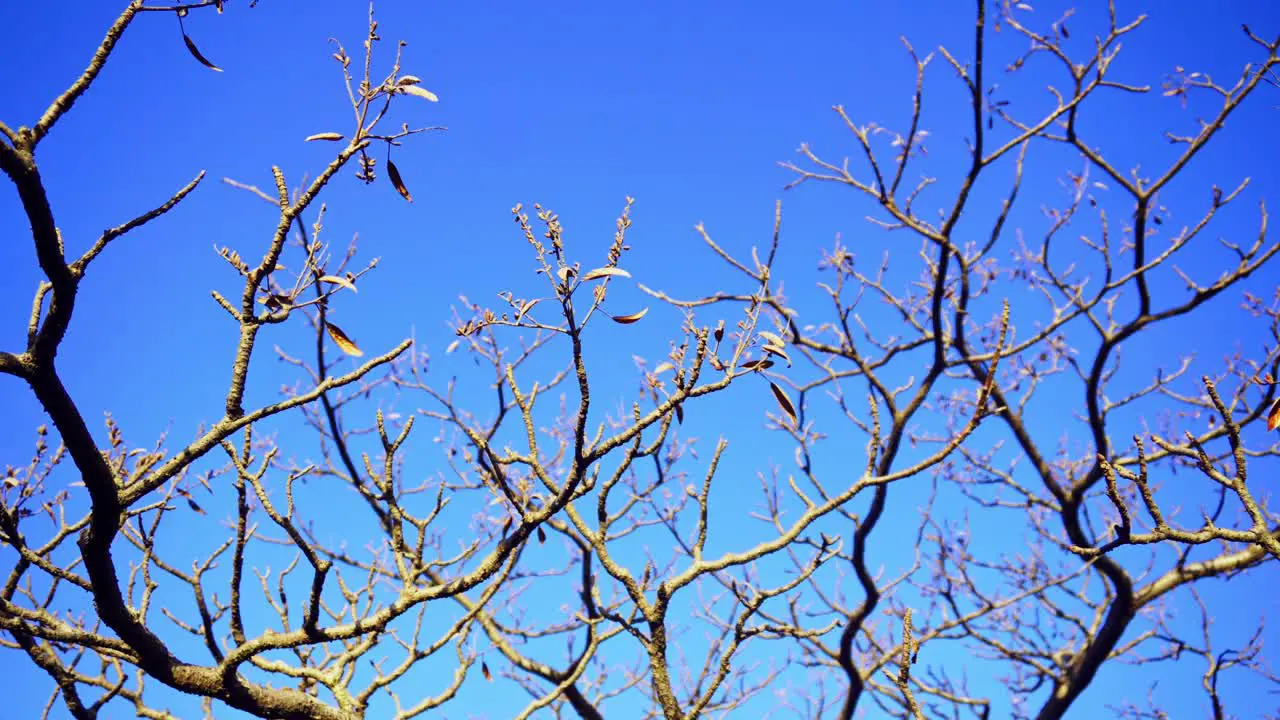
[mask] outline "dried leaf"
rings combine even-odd
[[[540,544],[545,544],[547,537],[544,529],[540,525],[537,529],[537,534],[538,540]]]
[[[523,318],[541,299],[532,299],[534,300],[529,300],[523,303],[515,319],[515,324],[519,324]]]
[[[713,334],[714,340],[718,343],[723,340],[724,332],[724,324],[722,320],[716,328]]]
[[[791,418],[793,422],[797,422],[798,418],[796,410],[792,402],[783,389],[774,383],[770,382],[770,387],[776,399],[783,411],[787,413]]]
[[[456,339],[447,346],[445,353],[450,354],[456,350],[460,343],[460,340]]]
[[[282,308],[291,306],[293,298],[289,295],[275,294],[270,294],[264,297],[259,298],[258,302],[265,305],[270,309],[274,311]]]
[[[580,277],[583,282],[606,277],[631,277],[630,273],[620,268],[614,267],[600,267],[592,270]]]
[[[340,141],[345,137],[341,134],[336,132],[324,132],[311,135],[305,138],[305,141],[309,142],[314,141]]]
[[[492,676],[491,672],[486,663],[482,660],[481,669],[483,675],[486,680],[492,682]]]
[[[222,69],[212,63],[203,55],[189,36],[183,31],[183,36],[184,42],[189,52],[195,59],[208,68],[221,73]]]
[[[327,282],[339,285],[354,292],[358,292],[356,286],[350,280],[338,276],[326,275],[319,278],[319,281],[323,282]]]
[[[416,76],[405,74],[397,80],[396,85],[400,87],[415,85],[421,82],[420,78]]]
[[[762,349],[767,353],[782,357],[786,362],[789,368],[791,366],[792,362],[790,358],[783,347],[779,345],[767,344]]]
[[[649,309],[645,308],[637,312],[628,315],[616,316],[612,316],[612,319],[619,324],[631,324],[636,322],[643,318],[647,313]]]
[[[742,362],[741,367],[746,370],[767,369],[774,365],[773,361],[765,359]]]
[[[557,272],[557,276],[561,283],[567,282],[568,278],[574,275],[576,271],[570,266],[565,266],[558,269]]]
[[[785,342],[779,335],[766,331],[759,331],[759,335],[766,340],[769,345],[774,345],[780,347],[785,347]]]
[[[1266,426],[1268,431],[1273,431],[1280,428],[1280,399],[1277,399],[1273,404],[1268,414]]]
[[[430,91],[416,85],[398,86],[397,89],[399,93],[420,97],[429,101],[434,102],[438,102],[438,96]]]
[[[363,351],[339,328],[336,325],[326,322],[325,327],[329,335],[342,351],[349,355],[359,357],[364,355]]]
[[[201,515],[207,515],[206,511],[197,504],[193,499],[187,498],[187,502],[191,509]]]
[[[665,362],[653,369],[653,375],[659,375],[665,372],[673,370],[675,366],[669,362]]]
[[[387,164],[387,172],[390,180],[395,188],[408,202],[412,202],[412,198],[410,193],[404,183],[401,175],[396,165],[388,159]]]
[[[678,404],[674,406],[677,423],[683,424],[684,417],[684,413],[682,408],[682,404]]]

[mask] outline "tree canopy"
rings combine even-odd
[[[392,0],[373,10],[321,47],[313,25],[351,18],[323,4],[131,0],[71,82],[51,90],[26,46],[7,55],[23,99],[0,114],[0,166],[12,190],[0,208],[10,280],[0,294],[4,474],[0,494],[0,648],[21,716],[312,719],[490,717],[1274,718],[1279,676],[1267,661],[1280,535],[1273,494],[1280,450],[1280,246],[1267,214],[1280,182],[1275,165],[1280,15],[1262,10],[1247,24],[1170,5],[1151,19],[1123,1],[1085,6],[983,0],[867,16],[866,24],[904,22],[897,45],[816,47],[844,30],[810,27],[798,8],[752,9],[712,31],[717,13],[678,6],[550,18],[492,17],[422,32]],[[724,138],[699,123],[720,72],[767,69],[726,55],[735,26],[801,56],[722,114]],[[818,133],[765,182],[684,166],[688,158],[756,157],[755,137],[783,116]],[[844,87],[829,119],[787,100],[816,78]],[[453,49],[493,61],[482,88],[450,80]],[[538,75],[543,60],[500,50],[510,40],[564,59],[569,80]],[[605,215],[606,194],[627,185],[626,162],[669,208],[620,193]],[[544,204],[506,196],[512,176],[553,197]],[[90,9],[61,30],[102,33]],[[704,198],[715,211],[691,230],[683,223]],[[661,104],[612,118],[637,98]],[[612,142],[625,162],[587,152]],[[515,95],[499,77],[529,73]],[[196,156],[218,164],[207,171],[181,166]],[[669,78],[668,98],[645,84]]]

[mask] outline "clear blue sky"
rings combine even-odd
[[[445,322],[459,294],[488,305],[499,290],[536,291],[528,250],[509,217],[512,204],[540,202],[562,215],[571,251],[588,266],[605,255],[624,196],[636,197],[629,269],[639,281],[685,297],[732,281],[691,230],[698,221],[735,253],[768,241],[775,198],[784,197],[784,247],[779,270],[791,293],[817,310],[813,266],[837,232],[856,249],[860,238],[885,239],[862,219],[869,208],[845,189],[811,188],[781,192],[790,175],[776,166],[805,141],[834,158],[859,152],[829,107],[843,103],[854,119],[901,127],[908,115],[913,70],[897,38],[904,33],[922,54],[944,44],[962,59],[972,56],[969,2],[639,3],[452,3],[385,0],[377,6],[385,59],[396,39],[406,40],[404,67],[440,96],[439,104],[403,104],[395,121],[449,126],[448,132],[416,138],[395,156],[415,200],[406,204],[384,181],[366,188],[345,172],[328,193],[327,232],[336,245],[358,231],[363,257],[382,257],[378,272],[340,304],[334,319],[372,353],[387,349],[411,332],[437,354],[453,339]],[[202,68],[185,52],[173,16],[156,14],[135,21],[98,82],[40,148],[39,161],[68,250],[77,253],[101,232],[165,198],[203,168],[210,177],[182,208],[114,246],[90,271],[59,364],[90,423],[110,409],[133,442],[144,444],[168,428],[179,441],[220,416],[236,329],[208,293],[236,288],[237,279],[211,249],[216,242],[256,257],[274,226],[271,207],[220,182],[223,176],[267,187],[273,163],[294,183],[324,167],[334,146],[301,141],[311,133],[346,130],[351,115],[327,38],[338,37],[354,55],[362,41],[367,7],[362,2],[262,0],[254,10],[236,1],[223,16],[195,12],[186,29],[223,74]],[[12,127],[30,123],[81,70],[122,3],[76,0],[56,3],[11,3],[0,26],[1,118]],[[1209,3],[1119,1],[1122,17],[1152,13],[1145,29],[1126,40],[1118,75],[1155,86],[1178,65],[1228,79],[1258,54],[1238,28],[1247,21],[1265,38],[1280,32],[1280,6],[1267,0]],[[1215,235],[1247,241],[1256,231],[1256,201],[1280,199],[1279,88],[1245,108],[1164,202],[1183,223],[1195,216],[1174,203],[1251,175],[1247,208],[1217,225]],[[1104,100],[1087,125],[1096,144],[1154,173],[1170,156],[1159,132],[1191,121],[1174,99]],[[755,387],[709,405],[714,421],[691,405],[690,428],[708,453],[718,432],[737,443],[725,476],[755,489],[754,471],[773,461],[789,468],[790,449],[775,439],[754,444],[768,400]],[[38,271],[17,196],[6,186],[0,193],[0,349],[21,349]],[[1127,360],[1199,349],[1197,375],[1239,345],[1256,352],[1235,296],[1220,301],[1155,345],[1130,348]],[[955,181],[963,149],[953,129],[969,122],[960,88],[939,56],[929,74],[932,173]],[[0,383],[0,450],[6,463],[25,459],[40,412],[24,386],[9,378]],[[1238,639],[1274,601],[1259,597],[1280,575],[1273,568],[1242,584],[1213,586],[1215,596],[1233,600],[1218,627]],[[625,334],[608,330],[621,353],[658,358],[678,329],[678,314],[657,311]],[[1076,710],[1084,718],[1123,698],[1141,700],[1150,677],[1120,669],[1100,677]],[[29,684],[25,657],[1,654],[11,718],[33,717],[47,696],[45,683]],[[267,332],[251,377],[250,404],[268,402],[291,374],[268,357],[272,343],[302,342],[300,334]],[[448,715],[507,717],[524,700],[516,687],[499,684],[472,710]],[[635,373],[625,361],[597,371],[610,400],[632,397]],[[1180,718],[1204,716],[1192,666],[1180,686],[1161,685],[1165,702],[1198,702]],[[1050,168],[1032,189],[1050,203],[1055,181],[1080,165],[1045,152]],[[1094,7],[1070,21],[1077,48],[1102,27]],[[1022,44],[993,33],[992,79]],[[610,295],[616,313],[642,305],[640,293],[618,287]],[[1024,80],[1007,91],[1014,101],[1039,102],[1043,92]],[[218,533],[218,507],[192,527],[193,539]],[[1266,294],[1280,279],[1275,268],[1250,285]],[[1020,221],[1044,224],[1033,193]],[[916,498],[891,506],[912,527]],[[1229,709],[1246,719],[1272,707],[1237,704]],[[467,362],[443,359],[440,373],[467,373]],[[1034,2],[1038,14],[1055,17],[1064,3]],[[883,551],[889,573],[911,553]],[[915,263],[915,241],[902,247],[903,265]],[[435,455],[414,461],[430,472]],[[1266,699],[1253,684],[1244,698]],[[618,706],[609,717],[634,716]]]

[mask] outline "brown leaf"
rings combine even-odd
[[[631,277],[630,273],[620,268],[614,267],[602,267],[591,270],[580,278],[583,282],[600,278],[609,277]]]
[[[628,315],[616,316],[612,316],[612,319],[619,324],[631,324],[636,322],[643,318],[647,313],[648,309],[645,308],[637,312]]]
[[[259,298],[258,302],[265,305],[273,311],[292,306],[293,299],[290,295],[275,294],[271,294],[264,297]]]
[[[396,85],[400,87],[415,85],[421,82],[421,79],[416,76],[407,74],[402,76],[397,80]]]
[[[761,359],[759,360],[752,360],[741,363],[741,366],[744,370],[767,369],[774,365],[773,361],[765,359]]]
[[[681,403],[674,406],[677,423],[682,425],[684,418],[684,414]]]
[[[309,142],[314,141],[340,141],[345,137],[341,134],[336,132],[324,132],[311,135],[305,138],[305,141]]]
[[[354,292],[358,292],[356,286],[348,279],[336,276],[326,275],[319,278],[319,282],[327,282],[339,285]]]
[[[184,42],[189,52],[195,59],[208,68],[221,73],[222,69],[215,65],[203,55],[189,36],[183,31],[183,36]]]
[[[724,332],[724,324],[722,320],[716,328],[714,332],[714,338],[717,343],[721,342],[723,340]]]
[[[1280,399],[1277,399],[1273,404],[1268,414],[1267,421],[1267,431],[1273,431],[1280,428]]]
[[[202,508],[192,499],[188,498],[187,501],[191,509],[201,515],[207,515],[206,511]]]
[[[669,362],[664,362],[657,366],[653,371],[653,375],[659,375],[665,372],[669,371],[674,370],[675,366]]]
[[[545,531],[540,525],[537,529],[537,534],[538,540],[540,544],[545,544],[547,537]]]
[[[766,344],[762,348],[766,353],[776,355],[783,358],[789,367],[791,366],[791,360],[782,346],[770,344]]]
[[[540,298],[527,301],[522,304],[515,319],[515,324],[519,324],[523,318],[541,299]]]
[[[486,663],[482,660],[481,669],[483,675],[486,680],[492,682],[492,676],[491,672]]]
[[[339,328],[336,325],[326,322],[325,327],[328,333],[333,340],[343,352],[349,355],[359,357],[364,354],[362,350]]]
[[[388,159],[387,164],[387,172],[390,180],[395,188],[408,202],[412,202],[412,198],[410,193],[404,183],[401,175],[396,165]]]
[[[783,389],[774,383],[770,382],[770,387],[777,401],[783,410],[791,417],[793,422],[798,422],[798,417],[795,407],[792,402]]]
[[[557,276],[561,283],[567,282],[568,278],[572,277],[576,272],[574,268],[570,266],[565,266],[557,269]]]

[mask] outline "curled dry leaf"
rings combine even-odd
[[[614,267],[602,267],[591,270],[581,277],[582,282],[608,277],[623,277],[627,278],[631,277],[630,273],[620,268]]]
[[[783,358],[786,362],[788,367],[790,367],[792,363],[790,358],[781,346],[771,345],[766,345],[762,348],[766,353],[776,355]]]
[[[1273,431],[1280,428],[1280,399],[1277,399],[1272,405],[1268,413],[1266,426],[1268,431]]]
[[[339,328],[336,325],[326,322],[325,327],[329,335],[342,351],[348,355],[359,357],[364,355],[363,351]]]
[[[192,499],[188,497],[187,500],[189,506],[192,510],[201,515],[207,515],[206,511],[201,507]]]
[[[785,349],[785,341],[778,335],[774,333],[766,331],[759,331],[759,336],[766,341],[762,349],[767,353],[781,357],[785,360],[788,366],[791,366],[791,360]]]
[[[402,76],[397,80],[396,85],[400,87],[415,85],[421,82],[421,79],[416,76],[407,74]]]
[[[482,661],[481,666],[481,670],[483,675],[486,680],[492,682],[492,675],[490,670],[488,667],[486,662]]]
[[[740,366],[745,370],[762,370],[770,368],[774,365],[773,361],[765,359],[745,361]]]
[[[410,193],[403,181],[402,177],[396,165],[388,159],[387,164],[387,172],[388,176],[398,193],[404,197],[408,202],[412,202],[412,198]]]
[[[653,371],[653,375],[659,375],[665,372],[673,370],[675,366],[669,362],[664,362],[657,366]]]
[[[682,404],[678,404],[674,406],[677,423],[683,425],[684,415]]]
[[[354,292],[358,292],[356,286],[349,280],[342,277],[330,275],[326,275],[319,278],[319,282],[327,282],[339,285]]]
[[[569,266],[563,266],[557,272],[557,276],[561,283],[567,282],[568,278],[575,274],[574,268]]]
[[[282,294],[270,294],[258,299],[258,302],[265,305],[270,309],[275,310],[292,305],[293,299],[291,296]]]
[[[778,403],[784,412],[790,416],[793,422],[797,422],[798,418],[796,410],[794,405],[783,389],[771,381],[769,385]]]
[[[311,135],[305,138],[305,141],[309,142],[314,141],[340,141],[345,137],[341,134],[336,132],[324,132]]]
[[[533,308],[542,299],[532,299],[524,302],[521,306],[514,322],[518,325],[529,310]]]
[[[648,313],[648,308],[645,308],[637,312],[628,315],[612,316],[612,319],[619,324],[631,324],[636,322],[643,318]]]
[[[546,532],[540,525],[537,529],[537,537],[540,544],[545,544],[547,537]]]
[[[422,98],[432,102],[438,102],[438,96],[426,89],[416,85],[397,86],[397,91],[402,94],[410,95]]]
[[[198,48],[190,37],[184,32],[182,32],[184,42],[190,54],[199,62],[210,69],[222,73],[222,69],[214,64],[205,57]]]

